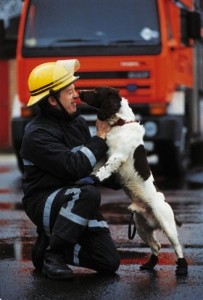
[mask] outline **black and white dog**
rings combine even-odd
[[[103,166],[96,171],[95,176],[101,182],[115,172],[119,175],[122,186],[124,190],[130,198],[132,202],[129,207],[130,211],[135,212],[135,218],[137,231],[142,240],[150,246],[152,254],[148,262],[140,267],[141,270],[152,270],[158,261],[158,254],[161,247],[160,243],[156,239],[155,234],[155,230],[162,229],[171,243],[177,256],[177,262],[176,275],[185,275],[188,271],[188,265],[183,255],[182,248],[179,241],[173,212],[171,206],[166,202],[163,194],[157,190],[154,184],[154,179],[149,167],[143,141],[143,137],[145,132],[143,126],[136,122],[134,113],[128,105],[128,101],[120,96],[117,89],[110,87],[99,87],[94,90],[90,90],[80,91],[80,99],[84,102],[98,110],[97,115],[98,119],[109,122],[111,129],[107,136],[106,141],[109,147],[108,154],[108,160]]]

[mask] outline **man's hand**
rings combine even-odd
[[[80,180],[76,181],[75,185],[80,186],[90,185],[94,185],[99,182],[98,178],[96,176],[92,175],[79,179]]]
[[[96,121],[97,136],[98,136],[104,139],[106,138],[106,134],[110,131],[110,124],[109,126],[108,122],[99,120],[98,118]]]

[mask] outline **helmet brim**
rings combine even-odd
[[[27,104],[28,107],[30,107],[34,105],[39,103],[39,102],[43,100],[50,95],[50,89],[47,90],[43,92],[42,93],[41,91],[39,95],[36,95],[30,96],[29,100]],[[51,90],[55,92],[58,92],[63,89],[67,87],[72,84],[79,79],[79,76],[72,76],[71,79],[65,81],[60,84],[58,84],[55,88],[54,86]]]

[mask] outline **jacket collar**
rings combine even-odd
[[[62,111],[63,110],[58,110],[51,107],[46,107],[46,109],[41,108],[41,111],[42,115],[43,115],[50,119],[58,121],[70,121],[76,118],[80,113],[80,111],[78,107],[77,110],[74,114],[71,115],[66,112]]]

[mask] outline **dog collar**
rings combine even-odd
[[[118,126],[122,126],[129,123],[133,123],[137,121],[126,121],[122,119],[119,119],[117,122],[110,126],[113,127]]]

